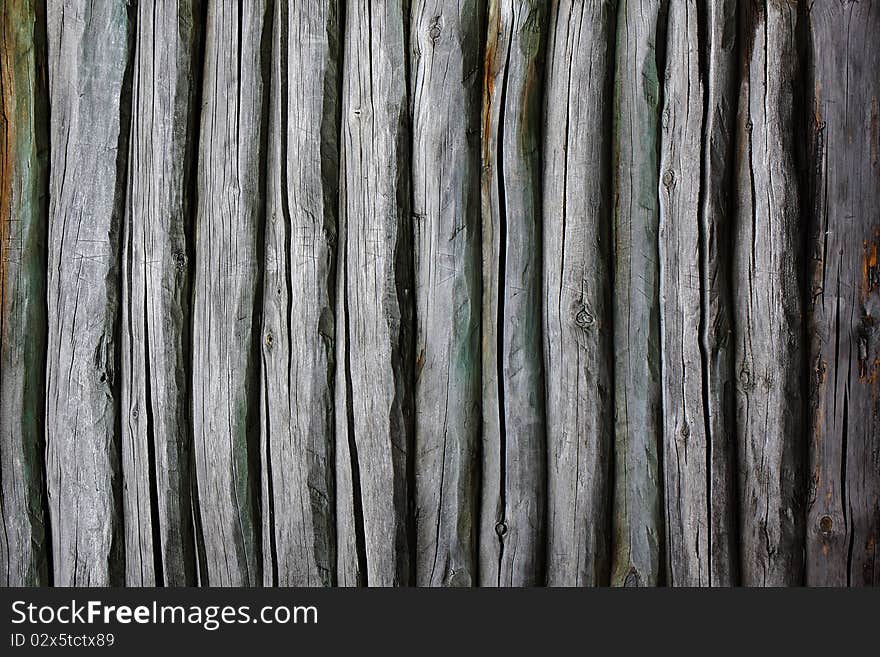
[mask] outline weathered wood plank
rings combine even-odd
[[[880,312],[880,274],[877,257],[880,240],[880,52],[876,46],[880,33],[880,2],[865,0],[859,3],[813,3],[808,15],[811,73],[809,113],[811,234],[807,252],[810,258],[811,286],[807,311],[811,342],[809,382],[811,488],[808,503],[806,558],[806,580],[811,586],[880,585],[880,562],[877,557],[880,532],[880,336],[876,322]]]
[[[479,574],[481,584],[496,586],[538,585],[544,581],[546,494],[546,438],[541,321],[540,140],[543,60],[547,13],[545,0],[489,0],[485,69],[482,143],[483,299],[482,322],[483,353],[482,384],[483,413],[482,478]]]
[[[128,146],[133,9],[125,0],[101,2],[49,0],[48,6],[50,118],[50,194],[48,271],[48,323],[46,429],[49,508],[52,530],[54,585],[103,586],[120,584],[123,578],[120,488],[118,347],[120,231],[124,200]]]
[[[733,585],[737,566],[730,542],[736,529],[733,491],[732,414],[729,272],[725,238],[729,226],[725,217],[731,153],[725,127],[733,124],[734,47],[735,2],[702,3],[690,0],[669,3],[660,164],[660,281],[666,577],[667,584],[686,586]]]
[[[45,4],[34,0],[7,0],[0,9],[0,523],[0,586],[32,586],[49,584],[47,553],[43,459],[46,334],[46,223],[48,207],[48,120]]]
[[[612,585],[657,585],[661,579],[661,546],[664,540],[661,513],[659,455],[662,432],[660,353],[658,226],[658,155],[660,135],[660,93],[657,43],[663,44],[663,0],[622,0],[618,6],[615,76],[613,169],[612,192],[614,196],[614,295],[613,314],[615,345],[615,487],[614,491]]]
[[[255,585],[263,581],[259,540],[259,345],[264,195],[266,127],[269,30],[268,4],[263,0],[246,0],[235,9],[225,2],[209,0],[207,10],[203,96],[199,149],[192,342],[192,410],[198,499],[206,562],[203,582],[213,586]]]
[[[416,581],[418,585],[475,585],[477,577],[476,549],[478,462],[480,415],[480,171],[481,61],[485,5],[483,1],[419,0],[413,4],[411,25],[413,97],[413,205],[417,323],[416,345],[415,506],[417,532]]]
[[[703,314],[701,337],[706,373],[704,387],[708,410],[706,421],[709,438],[709,530],[710,586],[731,586],[739,583],[739,533],[737,507],[737,468],[734,425],[735,417],[733,339],[733,302],[731,296],[731,250],[730,241],[733,198],[731,188],[734,164],[734,133],[737,99],[737,1],[733,0],[718,0],[708,4],[705,16],[708,53],[706,79],[706,113],[703,131],[703,190],[700,222],[703,232],[701,239]]]
[[[583,586],[608,585],[610,573],[610,538],[611,472],[613,437],[613,370],[610,278],[610,131],[615,11],[609,2],[558,0],[552,4],[549,23],[546,107],[543,122],[543,263],[544,363],[546,380],[548,461],[547,584],[553,586]]]
[[[263,524],[264,583],[268,585],[295,586],[333,585],[336,567],[333,484],[335,324],[335,248],[337,225],[339,149],[339,69],[340,41],[339,8],[336,0],[275,1],[273,25],[267,212],[264,271],[262,356]]]
[[[803,478],[802,361],[801,301],[799,279],[799,200],[794,158],[793,97],[797,62],[795,38],[797,6],[786,0],[740,3],[741,64],[740,97],[736,128],[736,212],[733,229],[733,296],[734,302],[737,450],[739,461],[739,485],[742,585],[786,585],[802,583],[804,539]]]
[[[408,3],[401,0],[375,3],[347,2],[343,62],[339,261],[340,290],[338,294],[337,333],[343,333],[337,368],[342,368],[345,384],[337,387],[336,404],[346,409],[345,420],[337,425],[337,441],[349,444],[350,454],[351,499],[340,498],[340,507],[352,509],[351,522],[342,528],[345,554],[350,554],[348,537],[354,536],[361,545],[358,569],[370,586],[406,585],[410,582],[409,499],[409,460],[413,431],[413,310],[412,231],[410,213],[410,174],[406,36]]]
[[[195,99],[198,76],[201,10],[199,0],[159,1],[139,4],[137,9],[132,101],[132,121],[122,256],[121,416],[126,583],[131,586],[184,586],[196,583],[191,492],[191,444],[188,399],[191,282],[188,262],[192,253],[191,236],[194,205],[192,198],[197,128]]]

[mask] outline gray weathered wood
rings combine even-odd
[[[138,4],[136,27],[128,185],[122,245],[121,415],[126,584],[133,586],[182,586],[196,583],[191,504],[191,433],[187,400],[190,327],[190,271],[188,265],[193,214],[192,189],[196,143],[195,97],[201,12],[198,0],[180,1],[160,0]]]
[[[4,0],[0,5],[0,561],[0,584],[289,585],[867,585],[880,583],[880,396],[877,315],[880,310],[880,70],[878,0],[795,2],[791,0],[100,0]]]
[[[481,62],[485,4],[482,0],[419,0],[412,5],[411,32],[412,54],[413,150],[412,169],[417,329],[416,334],[415,460],[416,582],[420,585],[476,585],[476,528],[480,410],[480,172]]]
[[[550,12],[543,150],[543,307],[548,459],[547,584],[555,586],[607,585],[610,573],[610,482],[613,436],[612,324],[610,314],[610,120],[615,12],[611,4],[602,0],[583,2],[555,0]]]
[[[337,0],[276,0],[274,8],[264,273],[261,395],[262,451],[264,584],[294,586],[332,585],[335,581],[335,536],[333,485],[335,324],[335,249],[337,225],[339,148],[338,70],[340,49],[339,12]]]
[[[46,57],[45,4],[34,0],[7,0],[0,9],[0,524],[0,586],[32,586],[49,584],[47,554],[43,459],[46,333],[46,255],[48,111]]]
[[[120,232],[125,192],[133,21],[133,8],[124,0],[100,2],[49,0],[48,11],[49,90],[51,110],[48,275],[48,333],[46,415],[47,473],[55,585],[106,586],[123,582],[120,490],[118,345]]]
[[[344,385],[337,385],[336,404],[346,412],[337,426],[337,443],[349,444],[348,476],[354,480],[339,498],[344,525],[340,528],[341,556],[351,555],[352,538],[360,556],[356,568],[344,561],[344,572],[359,571],[369,585],[405,585],[410,582],[409,499],[409,460],[413,430],[413,324],[412,229],[410,213],[410,152],[407,86],[407,2],[399,0],[371,4],[350,0],[346,5],[343,68],[339,256],[338,275],[341,279],[337,303],[337,331],[340,347],[337,367],[343,370]]]
[[[221,0],[208,0],[198,168],[198,204],[195,231],[195,260],[192,341],[192,408],[198,503],[206,562],[203,582],[213,586],[255,585],[262,582],[259,510],[259,347],[264,181],[268,61],[268,3],[264,0],[245,0],[236,10]]]
[[[662,0],[622,0],[618,6],[614,104],[613,189],[614,201],[614,295],[613,314],[615,345],[615,480],[613,523],[614,542],[612,565],[612,585],[657,585],[661,578],[661,546],[663,542],[658,454],[662,435],[660,375],[658,221],[658,154],[660,135],[660,93],[657,44],[663,37]]]
[[[783,0],[740,4],[741,70],[739,109],[736,126],[735,214],[733,230],[733,296],[734,304],[737,450],[739,461],[739,508],[742,583],[746,585],[786,585],[802,583],[804,542],[803,491],[804,430],[802,419],[802,333],[799,276],[799,200],[794,158],[793,108],[796,67],[796,4]]]
[[[725,128],[733,123],[733,39],[726,34],[735,18],[735,2],[700,3],[696,0],[684,0],[669,4],[660,165],[660,281],[666,584],[686,586],[733,585],[737,565],[730,544],[735,528],[731,418],[732,412],[729,275],[726,245],[726,198],[731,150]]]
[[[483,336],[482,378],[483,426],[479,577],[482,585],[505,586],[538,585],[544,580],[546,493],[546,437],[541,324],[540,153],[543,59],[547,14],[545,0],[489,0],[485,68],[482,144]]]
[[[810,258],[811,287],[806,310],[811,341],[809,366],[810,460],[811,487],[808,503],[806,558],[806,582],[811,585],[838,586],[880,585],[878,546],[880,539],[880,339],[877,322],[880,312],[880,268],[877,261],[880,244],[880,68],[880,2],[865,0],[858,3],[813,2],[809,14],[810,101],[808,108],[811,231],[807,254]]]

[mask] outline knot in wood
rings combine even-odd
[[[594,323],[595,319],[592,314],[587,311],[586,308],[582,308],[575,316],[575,322],[580,328],[585,329],[589,327]]]
[[[665,187],[669,188],[674,187],[675,181],[675,174],[673,170],[669,169],[663,173],[662,181]]]
[[[495,526],[495,531],[498,536],[503,537],[507,532],[508,528],[506,522],[500,520]]]
[[[442,31],[442,17],[438,15],[432,18],[429,24],[429,36],[433,44],[436,44],[440,38]]]
[[[823,536],[826,538],[830,537],[833,527],[833,521],[831,517],[825,514],[820,520],[820,530]]]
[[[178,271],[182,271],[186,268],[187,260],[185,253],[181,252],[175,252],[172,257],[174,267]]]

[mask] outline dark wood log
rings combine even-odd
[[[545,0],[489,0],[485,68],[482,142],[483,338],[482,396],[483,404],[482,486],[480,540],[480,581],[482,585],[505,586],[538,585],[544,580],[546,493],[546,437],[541,322],[540,128],[541,124],[543,61],[548,12]]]
[[[332,585],[335,581],[334,452],[335,280],[339,150],[339,86],[340,28],[338,3],[334,0],[293,1],[277,0],[274,7],[264,273],[262,356],[262,448],[264,584],[290,586]]]
[[[48,265],[48,327],[46,412],[47,474],[55,585],[104,586],[122,584],[124,574],[120,472],[119,418],[120,396],[119,368],[120,238],[126,186],[134,9],[124,0],[100,2],[50,0],[48,4],[50,129],[50,191]]]
[[[194,206],[192,198],[197,131],[196,96],[201,13],[198,0],[180,2],[160,1],[138,4],[133,77],[131,142],[128,169],[128,189],[122,243],[121,415],[126,584],[133,586],[189,586],[196,582],[191,489],[191,431],[187,392],[190,341],[191,301],[190,261]]]
[[[268,104],[266,100],[270,33],[269,4],[264,0],[243,1],[236,12],[221,0],[208,0],[197,184],[198,203],[195,230],[195,267],[193,287],[192,366],[192,417],[201,535],[206,561],[202,582],[214,586],[254,586],[263,581],[260,540],[259,425],[260,301],[262,297],[262,245]]]
[[[412,46],[413,159],[412,169],[417,331],[416,335],[415,460],[416,582],[420,585],[475,585],[477,581],[477,496],[480,425],[480,325],[481,303],[480,226],[480,172],[481,62],[486,4],[480,0],[419,0],[413,4],[410,39]]]
[[[44,436],[46,327],[46,229],[48,206],[48,115],[45,4],[34,0],[9,0],[0,7],[0,458],[0,564],[0,586],[32,586],[49,584],[45,509]]]
[[[736,132],[736,210],[733,228],[733,297],[734,301],[737,451],[739,459],[740,547],[743,585],[791,585],[803,582],[804,521],[803,492],[805,445],[802,406],[803,349],[799,245],[800,220],[793,123],[797,68],[796,41],[797,5],[783,0],[740,4],[741,74]]]
[[[736,578],[734,474],[730,322],[730,274],[727,256],[727,192],[730,175],[731,148],[726,128],[734,122],[734,39],[730,26],[735,23],[735,3],[688,0],[669,4],[660,155],[660,277],[666,584],[687,586],[732,585]]]
[[[550,9],[543,148],[543,323],[547,408],[548,499],[546,584],[556,586],[584,586],[607,585],[610,573],[610,484],[613,438],[613,353],[610,290],[611,280],[610,175],[612,83],[615,13],[609,2],[556,0]]]
[[[806,534],[806,582],[812,586],[880,585],[880,563],[877,556],[880,529],[880,339],[877,323],[880,312],[880,273],[877,256],[880,239],[880,53],[876,44],[880,34],[880,2],[868,0],[858,3],[813,3],[808,14],[809,114],[806,118],[809,134],[809,206],[811,229],[806,253],[810,263],[810,287],[806,310],[810,339],[809,375],[810,449],[810,486]]]
[[[344,509],[338,527],[342,562],[340,580],[351,584],[351,572],[372,586],[408,585],[411,576],[410,501],[410,458],[413,429],[413,260],[410,208],[410,137],[408,111],[407,62],[408,1],[398,0],[372,4],[353,0],[346,4],[342,90],[342,121],[337,319],[338,366],[344,383],[337,378],[337,444],[346,443],[348,460],[340,462],[352,483],[340,489],[339,505]]]
[[[662,435],[658,228],[659,215],[658,200],[661,85],[657,44],[664,40],[664,19],[661,0],[622,0],[618,5],[615,72],[613,170],[612,191],[614,198],[614,294],[613,315],[615,343],[615,487],[614,497],[612,585],[656,585],[661,582],[663,534],[659,453]]]

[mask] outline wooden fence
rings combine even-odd
[[[0,454],[2,458],[2,583],[22,585],[880,585],[880,264],[880,2],[863,0],[3,0],[0,217]]]

